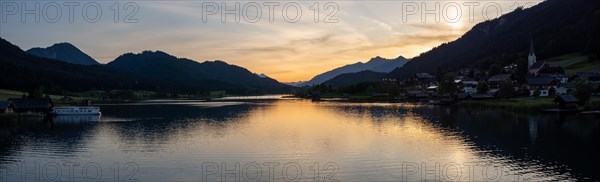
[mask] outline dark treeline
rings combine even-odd
[[[329,97],[335,97],[366,96],[370,96],[375,93],[384,93],[391,97],[397,96],[401,93],[406,91],[406,88],[402,88],[396,83],[391,82],[375,81],[370,81],[368,82],[363,82],[342,86],[334,86],[326,83],[317,85],[304,87],[299,89],[295,92],[295,96],[300,97],[307,98],[317,94],[320,96]]]
[[[141,90],[158,92],[165,95],[180,94],[208,95],[213,91],[224,91],[230,94],[247,95],[281,93],[288,93],[292,88],[269,78],[261,78],[243,68],[217,61],[213,62],[198,63],[190,60],[184,60],[159,52],[146,52],[138,55],[128,54],[121,57],[121,64],[84,66],[31,56],[9,42],[0,38],[0,88],[16,90],[27,91],[43,88],[46,93],[57,94],[95,90],[107,91],[112,90]],[[160,54],[156,60],[151,59],[153,55],[147,54]],[[136,65],[143,65],[126,70],[126,66],[135,66]],[[166,60],[158,60],[166,57]]]

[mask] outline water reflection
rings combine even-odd
[[[583,115],[528,114],[517,114],[504,111],[456,109],[454,114],[441,115],[442,124],[454,126],[472,141],[480,149],[490,151],[492,155],[505,157],[518,162],[530,162],[530,166],[520,166],[520,168],[538,168],[549,169],[558,174],[563,174],[582,179],[600,179],[594,167],[600,160],[598,154],[597,142],[600,138],[599,134],[600,126],[597,120],[590,119]]]
[[[48,119],[54,124],[73,124],[86,123],[99,122],[101,116],[99,115],[57,115],[55,116],[50,116]]]
[[[175,102],[162,101],[149,104],[102,105],[103,116],[61,117],[7,124],[1,126],[0,167],[22,162],[74,161],[80,163],[95,162],[104,167],[119,163],[132,162],[140,166],[135,178],[140,180],[185,181],[196,181],[202,179],[221,180],[220,173],[209,176],[202,176],[205,164],[226,164],[235,169],[235,164],[264,163],[280,163],[272,175],[277,182],[287,178],[281,169],[284,164],[297,163],[302,169],[301,179],[313,181],[315,165],[322,168],[327,164],[336,164],[334,179],[347,180],[456,180],[490,180],[496,176],[483,175],[482,170],[491,170],[482,164],[496,164],[505,172],[499,176],[499,180],[532,179],[548,180],[598,178],[592,170],[598,158],[593,155],[599,151],[593,149],[598,138],[598,122],[574,116],[534,115],[515,114],[506,112],[449,108],[404,104],[368,104],[323,102],[317,103],[300,100],[278,100],[274,101],[236,102],[217,102],[209,103],[201,101]],[[261,179],[268,181],[269,171],[263,170]],[[321,180],[333,171],[319,171]],[[112,180],[108,174],[101,180]]]

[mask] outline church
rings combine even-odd
[[[546,67],[548,66],[544,61],[538,62],[537,63],[537,59],[534,50],[533,40],[531,38],[530,47],[530,51],[528,57],[528,71],[529,75],[535,76],[539,75],[542,70]]]

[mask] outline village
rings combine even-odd
[[[309,94],[300,94],[296,91],[296,96],[316,100],[372,102],[401,102],[422,103],[432,105],[451,105],[474,106],[482,108],[496,107],[525,111],[572,112],[582,111],[593,112],[600,110],[600,71],[579,71],[568,75],[562,66],[554,66],[543,61],[538,62],[532,40],[527,58],[527,64],[522,66],[513,63],[505,66],[494,64],[487,70],[468,68],[447,72],[439,71],[434,75],[427,73],[417,73],[407,79],[385,78],[379,81],[375,82],[376,88],[373,88],[373,83],[363,84],[356,84],[360,93],[350,93],[344,92],[352,89],[335,89],[323,84],[301,89]],[[17,98],[8,98],[4,101],[0,101],[0,113],[23,113],[37,115],[45,115],[52,112],[55,104],[49,95],[42,96],[42,92],[36,96],[31,94]],[[77,103],[68,95],[61,96],[53,95],[54,99],[69,105],[80,105],[89,106],[94,98],[84,98]],[[94,101],[102,101],[110,99],[102,97]],[[526,65],[526,74],[522,74],[523,70]]]
[[[369,94],[366,99],[358,99],[347,93],[340,94],[345,100],[366,102],[383,101],[422,103],[434,105],[446,105],[457,104],[465,106],[472,105],[479,107],[504,107],[508,105],[517,105],[521,101],[521,108],[528,110],[539,110],[555,112],[572,112],[582,110],[582,106],[587,105],[583,110],[598,110],[598,96],[600,96],[600,71],[580,71],[568,74],[562,66],[555,66],[543,61],[538,61],[535,52],[532,40],[527,58],[526,70],[524,71],[515,63],[504,66],[496,64],[490,66],[489,70],[465,68],[450,72],[437,71],[436,75],[428,73],[417,73],[407,79],[385,78],[378,82],[380,89],[363,89]],[[332,89],[327,86],[318,85],[311,87],[308,96],[314,100],[332,100],[327,98]],[[533,103],[535,109],[527,108],[529,103]],[[337,89],[342,92],[349,89]]]
[[[559,66],[552,66],[543,61],[537,61],[533,43],[531,41],[530,50],[527,61],[527,72],[525,77],[521,79],[517,78],[518,64],[512,64],[502,67],[493,64],[487,72],[475,69],[462,69],[455,75],[445,75],[450,78],[442,78],[441,84],[436,77],[428,73],[417,73],[410,79],[403,82],[397,82],[401,85],[413,85],[415,90],[407,91],[407,94],[401,95],[401,99],[412,101],[426,101],[437,96],[440,100],[431,101],[434,104],[446,104],[453,101],[472,100],[486,100],[503,99],[549,97],[554,97],[553,101],[557,106],[553,108],[543,108],[547,111],[577,111],[579,106],[587,103],[592,95],[600,95],[598,88],[600,84],[600,72],[596,71],[584,72],[577,72],[571,75],[566,74],[564,69]],[[387,81],[396,81],[387,79]]]

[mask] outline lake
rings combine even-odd
[[[34,119],[17,122],[2,122],[0,128],[0,179],[11,181],[49,180],[68,181],[318,181],[512,181],[580,180],[600,180],[595,166],[599,160],[597,147],[600,136],[600,119],[593,116],[545,114],[521,114],[491,110],[469,109],[397,103],[362,103],[316,102],[292,99],[262,100],[226,99],[214,102],[161,100],[127,104],[101,105],[102,116],[77,116]]]

